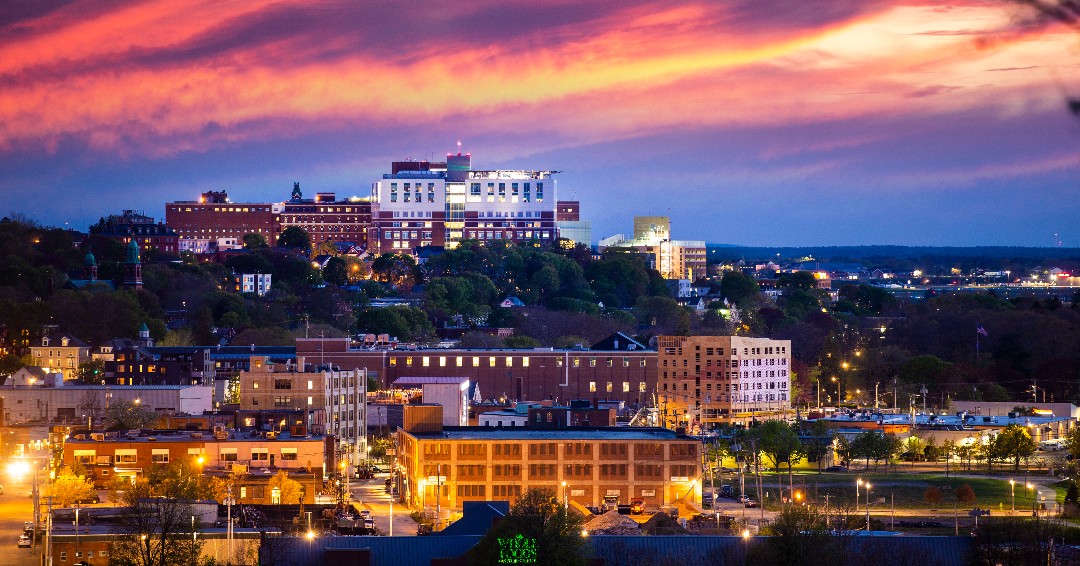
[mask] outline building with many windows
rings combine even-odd
[[[181,241],[181,249],[198,253],[217,250],[218,242],[230,242],[238,246],[246,234],[252,233],[261,235],[272,245],[276,242],[280,229],[271,203],[232,203],[225,191],[210,191],[202,194],[198,201],[179,201],[166,204],[166,224],[175,230]]]
[[[586,506],[601,506],[609,496],[626,505],[634,498],[644,499],[646,508],[655,509],[682,500],[700,503],[701,441],[667,429],[643,427],[587,427],[552,429],[513,427],[426,427],[422,430],[397,429],[397,445],[402,497],[410,507],[459,511],[464,501],[515,500],[529,488],[547,488],[562,500]]]
[[[661,417],[668,426],[692,427],[696,429],[713,428],[718,424],[750,419],[754,414],[781,413],[791,408],[791,341],[733,336],[661,336],[658,342],[658,392]]]
[[[478,170],[471,167],[471,155],[459,153],[447,155],[446,162],[411,161],[393,162],[390,173],[373,183],[373,246],[380,252],[410,252],[416,248],[426,246],[455,247],[462,239],[552,242],[557,236],[556,217],[556,171],[498,170]]]
[[[650,267],[657,270],[664,279],[684,279],[693,281],[705,276],[707,263],[705,241],[671,240],[670,221],[668,217],[640,216],[634,218],[634,235],[630,239],[621,233],[601,240],[599,246],[601,252],[608,248],[617,248],[641,255]]]
[[[176,255],[179,251],[179,236],[173,228],[160,222],[155,222],[153,218],[141,213],[131,210],[125,210],[119,215],[111,215],[100,222],[90,227],[90,233],[116,240],[126,245],[133,240],[140,250],[155,249],[167,255]]]
[[[564,403],[577,399],[596,399],[621,401],[629,405],[645,404],[656,389],[657,353],[653,350],[606,349],[556,350],[549,348],[519,349],[433,349],[429,350],[379,349],[355,345],[347,338],[297,338],[297,356],[345,367],[363,367],[385,387],[402,378],[457,376],[466,378],[478,387],[483,399],[500,401],[551,400]]]
[[[304,199],[299,184],[295,183],[290,199],[282,203],[273,205],[274,217],[279,233],[289,227],[294,226],[301,228],[308,234],[314,246],[322,242],[350,242],[366,250],[369,246],[369,230],[371,226],[372,208],[370,199],[355,197],[338,200],[335,193],[317,193],[314,199]]]
[[[340,370],[327,365],[317,367],[306,364],[303,357],[297,358],[296,362],[274,363],[268,357],[252,356],[249,369],[240,373],[240,410],[244,412],[272,412],[300,414],[305,415],[303,424],[307,429],[335,437],[339,453],[348,455],[350,465],[356,465],[367,456],[367,406],[366,402],[367,374],[364,369]],[[291,419],[286,424],[295,425]]]
[[[74,379],[80,364],[89,361],[91,357],[89,345],[75,337],[68,334],[56,331],[55,326],[41,338],[39,344],[30,346],[30,356],[32,365],[41,367],[53,373],[62,373],[65,379]]]

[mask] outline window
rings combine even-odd
[[[117,449],[115,453],[115,460],[117,465],[126,464],[135,464],[137,460],[137,449]]]
[[[223,462],[237,462],[237,448],[222,448],[219,456],[219,460]]]
[[[165,464],[169,463],[169,449],[152,449],[152,463]]]
[[[274,384],[274,389],[291,389],[292,384],[290,379],[275,379]]]
[[[594,381],[590,381],[589,384],[589,391],[592,392],[596,392],[596,382]]]
[[[297,460],[297,448],[284,448],[284,446],[281,450],[281,460],[286,461],[286,460],[293,461]]]
[[[605,391],[609,393],[613,391],[613,383],[609,381],[610,382],[606,382],[606,386]]]
[[[643,382],[639,382],[639,386],[638,391],[643,393],[647,391],[646,386],[646,382],[642,381]]]
[[[252,448],[251,455],[251,460],[254,462],[265,461],[269,461],[269,450],[266,448]]]
[[[622,385],[622,389],[623,393],[630,392],[630,383],[628,382],[623,382]]]

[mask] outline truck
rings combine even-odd
[[[613,509],[617,509],[619,505],[619,499],[617,495],[605,495],[601,509],[602,512],[606,512]]]

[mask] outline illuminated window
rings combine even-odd
[[[477,368],[480,364],[480,358],[474,356],[472,359],[472,366]]]
[[[462,367],[463,363],[463,359],[461,356],[457,356],[459,357],[456,357],[456,366],[458,367]]]
[[[508,355],[505,359],[505,363],[506,367],[512,367],[513,365],[513,361],[512,363],[513,358],[509,356]]]
[[[639,392],[646,392],[646,382],[642,381],[643,382],[639,382]]]
[[[613,391],[613,383],[609,381],[610,382],[606,382],[606,392],[610,392],[609,393]]]
[[[425,367],[429,367],[429,363],[430,361],[428,356],[423,356],[422,359],[422,366]]]
[[[489,357],[489,367],[496,367],[496,359],[493,355],[492,357]]]
[[[630,390],[630,383],[628,382],[623,382],[622,385],[622,389],[624,393],[629,392]]]
[[[522,366],[525,367],[529,367],[529,357],[523,357],[522,360]]]
[[[444,356],[440,356],[439,361],[439,366],[441,367],[445,367],[446,365],[446,357]]]

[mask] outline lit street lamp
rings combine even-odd
[[[870,529],[870,498],[871,484],[867,481],[866,486],[866,529],[869,533]]]
[[[862,478],[858,478],[856,482],[856,512],[858,512],[859,498],[859,489],[862,484],[863,484],[863,480],[860,479]]]
[[[1015,481],[1012,479],[1009,480],[1010,488],[1011,510],[1011,514],[1015,514]]]

